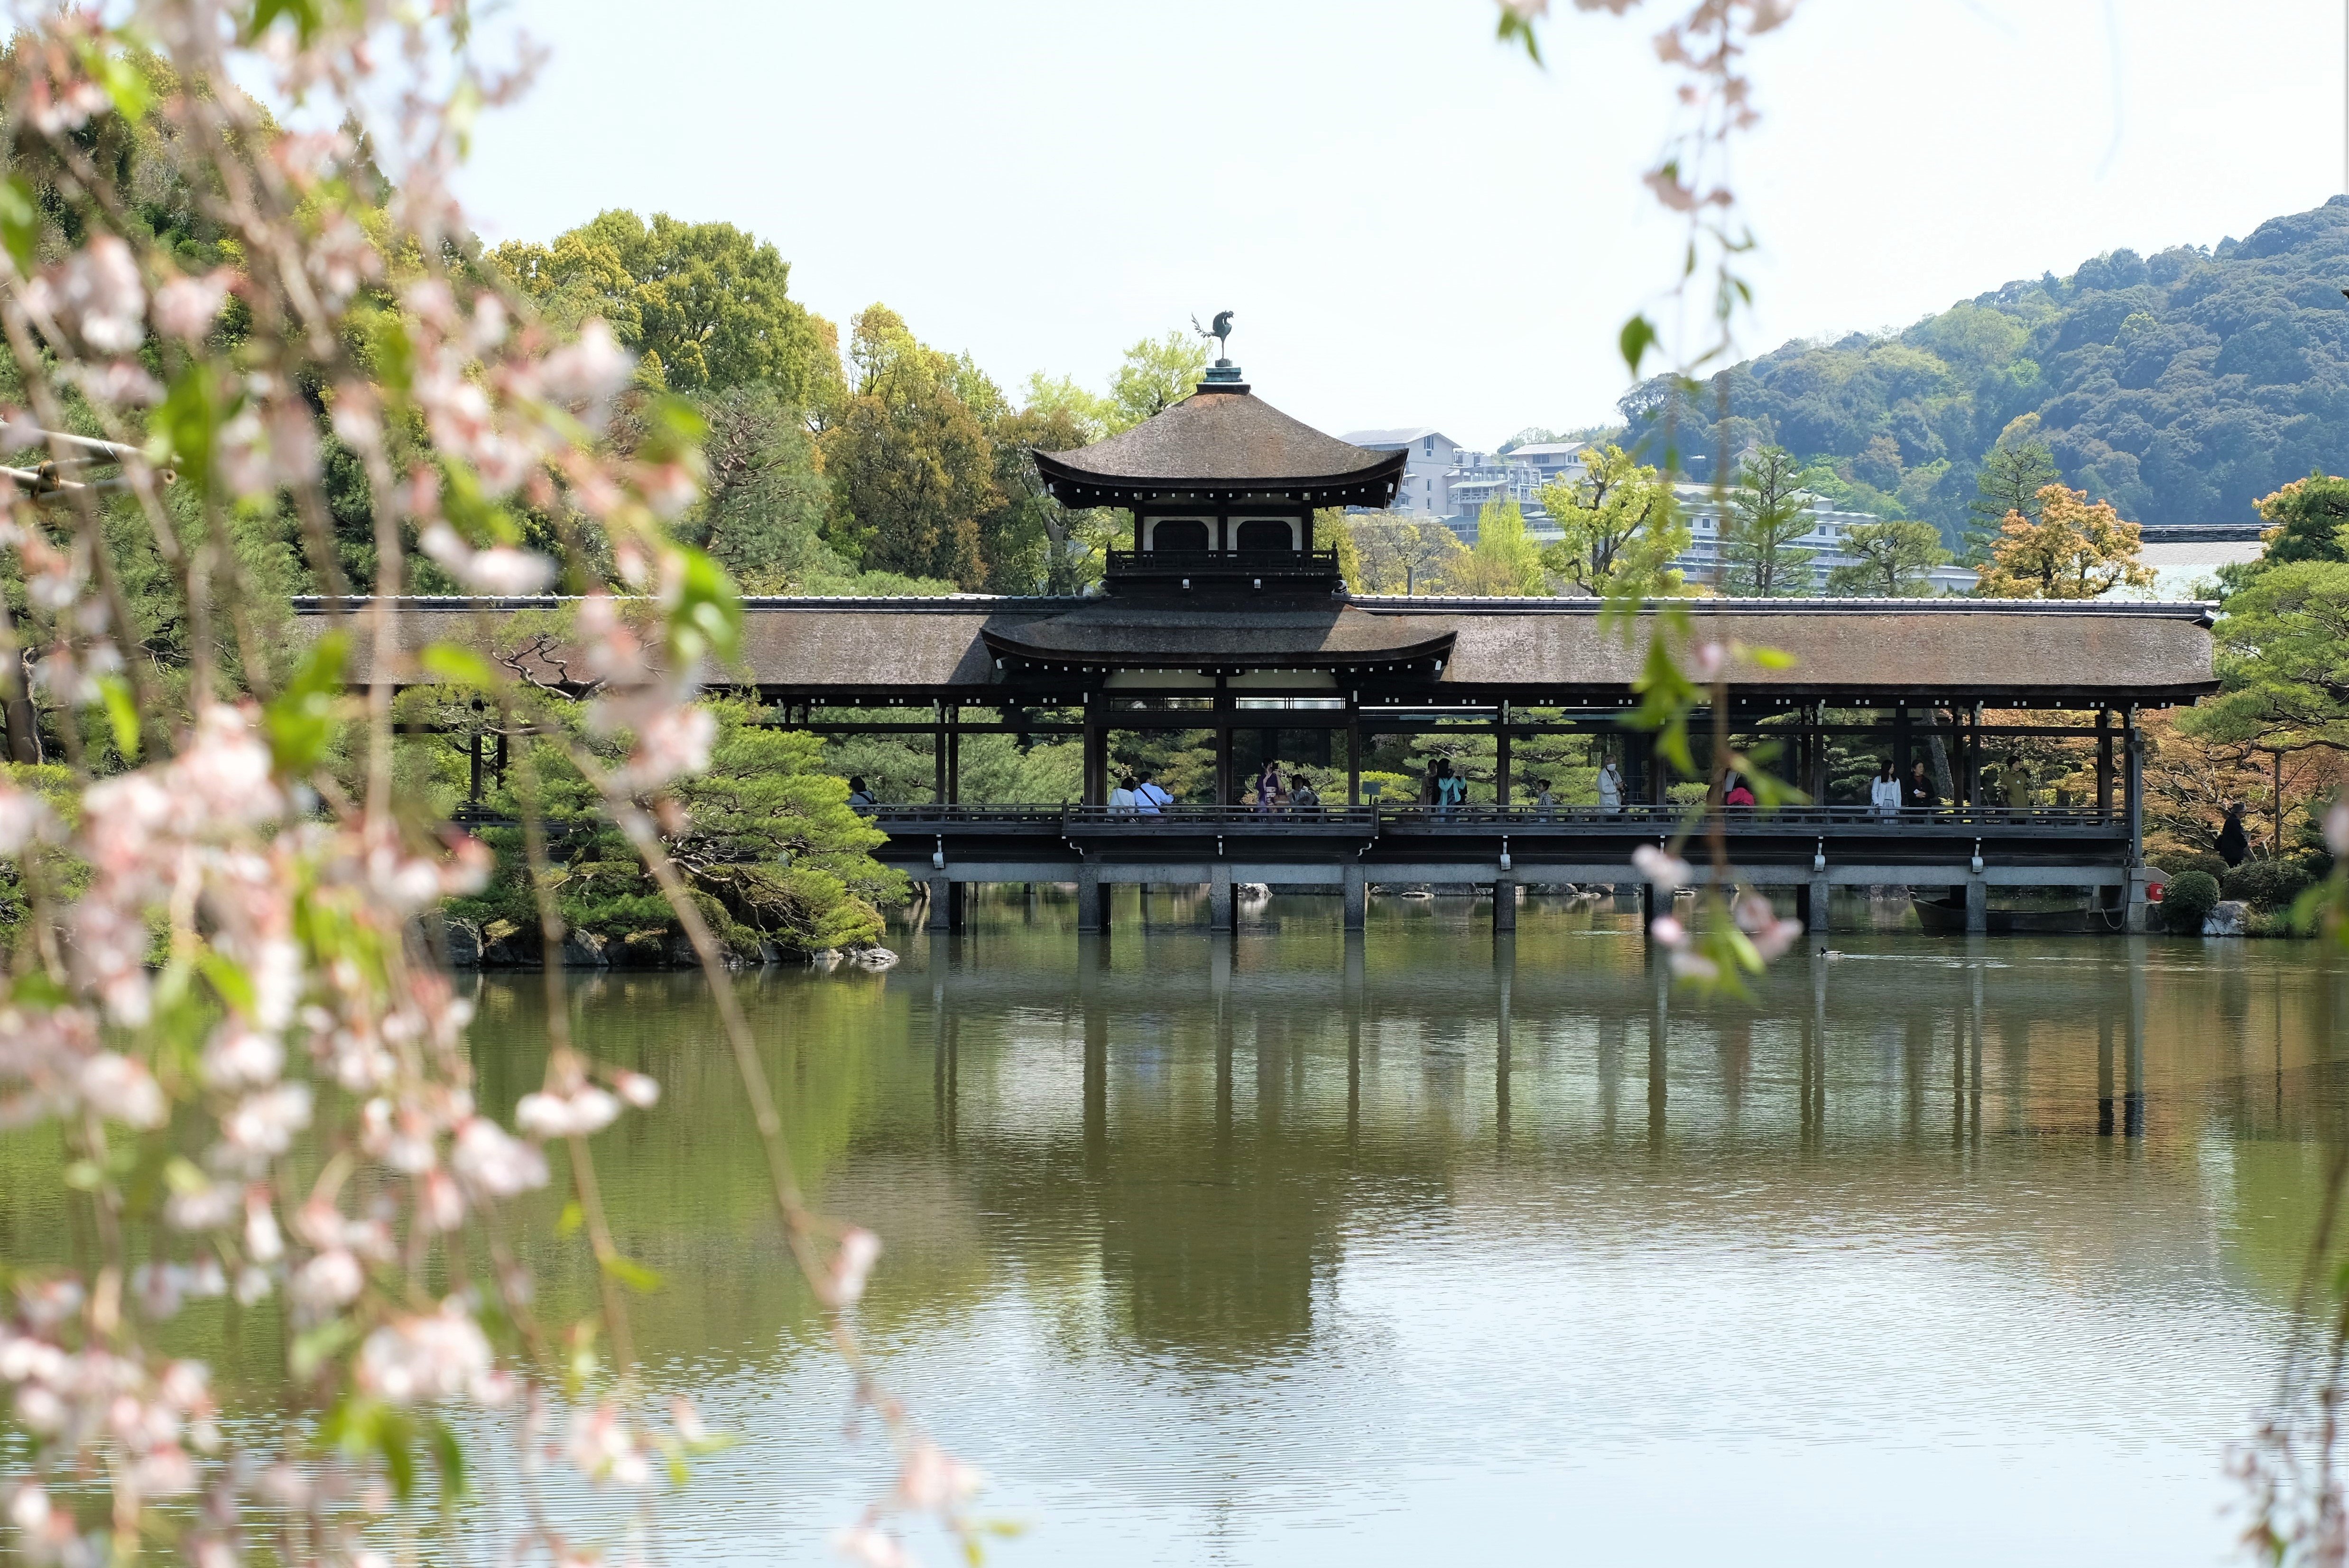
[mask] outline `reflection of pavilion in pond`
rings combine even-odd
[[[1216,1359],[1279,1358],[1313,1332],[1354,1233],[1384,1233],[1377,1214],[1459,1204],[1464,1182],[1503,1202],[1647,1181],[1678,1165],[1683,1186],[1726,1150],[1775,1145],[1795,1158],[1765,1180],[1726,1182],[1688,1215],[1744,1206],[1756,1240],[1816,1225],[1806,1202],[1865,1202],[1874,1223],[1905,1213],[1952,1225],[1951,1169],[1918,1154],[1948,1151],[1962,1172],[1992,1170],[2033,1193],[2048,1185],[2045,1150],[2070,1145],[2085,1163],[2125,1156],[2149,1131],[2186,1140],[2227,1098],[2228,1061],[2196,1021],[2159,1016],[2161,978],[2109,946],[2032,976],[2028,994],[1995,958],[1948,963],[1913,947],[1870,961],[1796,957],[1764,978],[1761,1005],[1709,1005],[1671,993],[1662,966],[1618,943],[1593,966],[1521,964],[1519,937],[1438,978],[1418,969],[1391,976],[1352,939],[1343,964],[1269,969],[1270,944],[1207,944],[1207,985],[1167,985],[1169,956],[1195,981],[1200,939],[1189,936],[1137,967],[1112,967],[1106,944],[1085,943],[1078,972],[993,968],[978,954],[931,947],[928,974],[896,970],[886,984],[928,1001],[935,1109],[974,1205],[1019,1224],[1043,1213],[1095,1239],[1108,1298],[1136,1341]],[[2161,1182],[2135,1189],[2141,1222],[2181,1246],[2202,1244],[2192,1164],[2160,1160]],[[1067,1087],[1050,1102],[995,1103],[990,1087],[1040,1076]],[[2148,1036],[2164,1068],[2147,1111]],[[1603,1213],[1577,1212],[1594,1240],[1612,1233]]]
[[[1350,593],[1314,520],[1318,509],[1387,505],[1405,454],[1362,450],[1311,429],[1256,397],[1226,361],[1189,397],[1130,430],[1076,451],[1035,454],[1044,484],[1069,507],[1123,509],[1133,519],[1131,548],[1110,551],[1101,593],[1082,597],[764,598],[749,602],[745,670],[734,676],[792,728],[928,738],[934,750],[933,799],[876,810],[892,841],[882,852],[927,882],[933,929],[956,928],[969,884],[1075,882],[1085,930],[1103,928],[1116,884],[1207,884],[1214,925],[1230,927],[1234,882],[1268,882],[1340,892],[1357,926],[1370,883],[1464,882],[1493,888],[1496,928],[1513,924],[1518,882],[1609,882],[1623,875],[1631,852],[1684,827],[1651,734],[1627,727],[1658,609],[1640,610],[1630,635],[1603,624],[1596,600],[1375,597]],[[1984,930],[1993,888],[2091,887],[2107,929],[2141,925],[2152,872],[2143,861],[2140,713],[2215,690],[2204,605],[1935,600],[1708,600],[1696,603],[1697,640],[1782,650],[1786,666],[1739,664],[1727,677],[1725,727],[1737,744],[1775,743],[1779,770],[1823,801],[1831,741],[1862,742],[1900,770],[1925,764],[1950,803],[1887,820],[1858,806],[1728,812],[1723,820],[1739,880],[1795,888],[1799,914],[1821,923],[1833,886],[1911,884],[1951,889],[1954,923]],[[1448,809],[1362,799],[1364,746],[1380,737],[1440,733],[1492,741],[1497,775],[1492,800]],[[1082,800],[1009,808],[960,803],[960,740],[974,733],[1082,740]],[[1524,803],[1511,748],[1533,737],[1597,736],[1626,775],[1624,808],[1539,810]],[[1174,734],[1213,747],[1209,798],[1139,817],[1107,809],[1114,758],[1137,737]],[[1986,799],[1983,772],[2012,742],[2054,735],[2093,746],[2093,794],[2076,804],[2010,808]],[[1327,758],[1319,810],[1263,812],[1237,804],[1257,760]],[[415,618],[418,635],[460,634],[471,608],[427,602]],[[550,657],[533,675],[559,685],[571,674]]]

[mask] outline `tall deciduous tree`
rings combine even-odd
[[[1457,592],[1498,596],[1539,595],[1548,592],[1539,549],[1529,537],[1518,502],[1489,500],[1480,511],[1477,542],[1454,571],[1454,587]]]
[[[1142,338],[1128,347],[1112,382],[1106,414],[1107,433],[1115,433],[1138,424],[1192,395],[1210,359],[1206,340],[1177,328],[1160,338]]]
[[[1809,497],[1797,483],[1798,465],[1785,449],[1771,445],[1750,454],[1743,462],[1720,532],[1721,583],[1725,592],[1764,597],[1803,593],[1813,584],[1813,552],[1794,543],[1815,527]]]
[[[1841,552],[1857,558],[1852,564],[1832,568],[1827,574],[1826,590],[1830,594],[1899,597],[1930,594],[1933,591],[1927,573],[1951,560],[1938,529],[1928,523],[1891,520],[1850,527],[1841,542]]]
[[[1671,486],[1653,467],[1640,465],[1617,445],[1583,452],[1583,477],[1578,481],[1555,481],[1540,489],[1541,502],[1564,536],[1543,551],[1544,567],[1582,594],[1624,593],[1640,596],[1674,595],[1682,590],[1682,575],[1671,563],[1690,546],[1691,533],[1681,515]]]
[[[986,581],[979,521],[1004,504],[995,479],[996,453],[985,426],[955,388],[958,380],[970,391],[969,367],[920,344],[896,314],[876,304],[854,318],[849,358],[854,379],[819,440],[832,490],[831,541],[867,569],[947,579],[974,590]]]
[[[657,213],[647,222],[632,211],[614,209],[544,244],[509,242],[490,254],[554,323],[566,325],[593,314],[604,316],[623,346],[636,352],[675,390],[714,390],[757,382],[771,383],[786,402],[803,408],[814,406],[835,377],[831,327],[788,295],[789,266],[775,247],[726,222],[688,223]]]
[[[2142,541],[2139,526],[2121,520],[2108,501],[2089,502],[2084,493],[2051,483],[2036,492],[2037,520],[2019,510],[2008,515],[1991,551],[1992,560],[1982,572],[1978,592],[1984,597],[2092,600],[2116,587],[2150,585],[2155,573],[2139,561]]]
[[[1454,562],[1466,554],[1454,531],[1442,523],[1372,514],[1352,520],[1346,527],[1352,539],[1358,575],[1347,579],[1356,592],[1374,593],[1413,593],[1431,592],[1447,581]]]

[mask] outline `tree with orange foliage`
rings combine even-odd
[[[2008,513],[1992,547],[1992,562],[1982,573],[1978,592],[1983,597],[2077,600],[2095,598],[2116,587],[2150,585],[2154,571],[2141,562],[2142,533],[2138,525],[2122,520],[2107,501],[2088,502],[2085,494],[2054,483],[2039,490],[2040,516],[2035,521],[2019,511]]]

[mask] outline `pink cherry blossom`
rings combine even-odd
[[[157,328],[166,335],[191,344],[202,341],[224,304],[234,273],[222,267],[202,275],[175,277],[157,287],[153,304],[153,316]]]
[[[516,1124],[523,1133],[537,1140],[549,1140],[590,1135],[611,1124],[621,1109],[617,1099],[593,1085],[581,1087],[565,1095],[538,1092],[524,1096],[516,1107]]]
[[[817,1295],[826,1305],[836,1308],[853,1305],[862,1298],[871,1269],[882,1251],[878,1237],[864,1228],[851,1227],[842,1233],[831,1266]]]
[[[544,1155],[532,1144],[513,1138],[490,1119],[477,1117],[466,1121],[458,1131],[451,1161],[457,1174],[482,1193],[502,1200],[545,1185],[549,1175]]]

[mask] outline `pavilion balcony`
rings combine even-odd
[[[1110,586],[1150,586],[1174,590],[1216,588],[1308,590],[1335,588],[1340,578],[1336,551],[1277,549],[1273,550],[1112,550],[1107,553],[1106,574]]]

